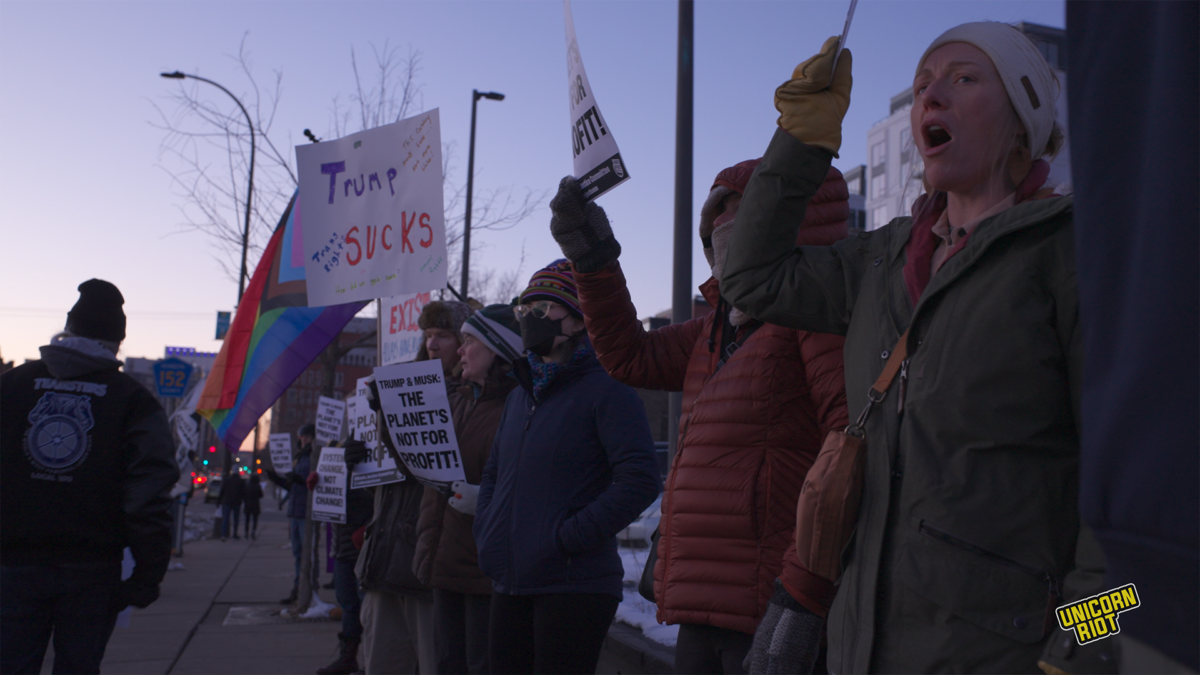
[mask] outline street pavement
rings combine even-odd
[[[259,675],[312,673],[335,658],[340,621],[287,621],[270,615],[284,607],[278,601],[290,592],[294,570],[285,515],[275,508],[274,500],[264,499],[257,541],[213,539],[186,543],[183,557],[172,559],[183,563],[186,569],[168,571],[162,585],[160,599],[146,609],[134,609],[128,629],[116,627],[100,670],[106,674],[254,674]],[[333,590],[320,589],[320,596],[325,602],[335,603]],[[41,672],[50,673],[54,655],[50,648]],[[188,508],[213,509],[212,505],[192,503]],[[321,584],[328,582],[332,576],[321,571]]]

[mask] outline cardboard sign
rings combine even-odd
[[[269,435],[269,450],[271,463],[274,470],[279,473],[283,473],[292,470],[292,445],[291,434],[283,433],[278,433]]]
[[[303,235],[308,306],[324,306],[425,291],[446,286],[447,270],[439,115],[436,109],[408,119],[322,143],[296,146],[300,193],[294,218]]]
[[[398,467],[394,459],[379,440],[375,412],[369,406],[367,398],[368,391],[365,378],[360,378],[357,385],[356,395],[347,399],[348,421],[355,438],[362,440],[370,451],[369,459],[355,466],[351,474],[350,488],[355,489],[405,480],[405,476]]]
[[[584,191],[585,198],[593,200],[629,179],[629,174],[623,162],[611,129],[601,115],[585,71],[575,33],[570,0],[564,0],[567,51],[569,104],[574,165],[574,174]]]
[[[381,326],[382,330],[379,336],[381,352],[381,366],[411,361],[416,357],[424,333],[417,324],[422,308],[431,301],[431,291],[382,299]]]
[[[440,489],[448,488],[452,482],[466,480],[453,425],[440,360],[431,360],[412,363],[377,367],[374,371],[388,431],[401,458],[415,477],[424,484]]]
[[[317,466],[318,482],[311,496],[311,518],[315,521],[329,522],[342,524],[346,522],[346,487],[347,479],[343,448],[323,447]]]
[[[315,439],[317,443],[323,445],[335,442],[341,439],[345,420],[346,406],[345,402],[322,396],[318,400],[318,405],[315,424],[316,428],[316,434]]]

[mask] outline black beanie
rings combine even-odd
[[[77,336],[119,343],[124,340],[126,333],[126,318],[122,308],[125,299],[115,285],[109,282],[97,279],[91,279],[79,285],[80,298],[68,314],[65,330]]]

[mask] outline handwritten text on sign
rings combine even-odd
[[[448,487],[451,482],[466,480],[454,430],[440,360],[418,362],[378,367],[374,371],[387,428],[402,460],[418,480],[434,487]]]
[[[418,324],[418,320],[422,310],[431,300],[431,291],[409,295],[383,298],[382,302],[380,346],[382,355],[381,365],[412,361],[418,353],[423,334]]]
[[[621,158],[615,139],[601,114],[585,71],[576,37],[570,1],[564,0],[565,23],[567,47],[569,104],[574,162],[574,173],[587,198],[593,200],[630,178]]]
[[[325,306],[442,288],[446,282],[446,259],[439,115],[437,110],[331,141],[296,147],[300,181],[297,217],[301,217],[309,306]]]
[[[313,520],[337,523],[346,523],[346,471],[343,448],[326,447],[321,450],[320,458],[317,465],[318,483],[312,494],[312,506],[311,515]]]

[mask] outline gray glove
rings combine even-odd
[[[614,237],[608,220],[603,208],[585,198],[577,179],[567,175],[561,180],[558,192],[550,203],[552,214],[550,229],[552,235],[561,248],[564,256],[572,262],[576,270],[583,272],[592,272],[601,269],[616,260],[620,255],[621,247]]]
[[[775,593],[770,602],[768,609],[755,634],[752,647],[743,664],[743,668],[751,675],[799,673],[812,673],[819,649],[824,620],[799,604],[777,580]]]

